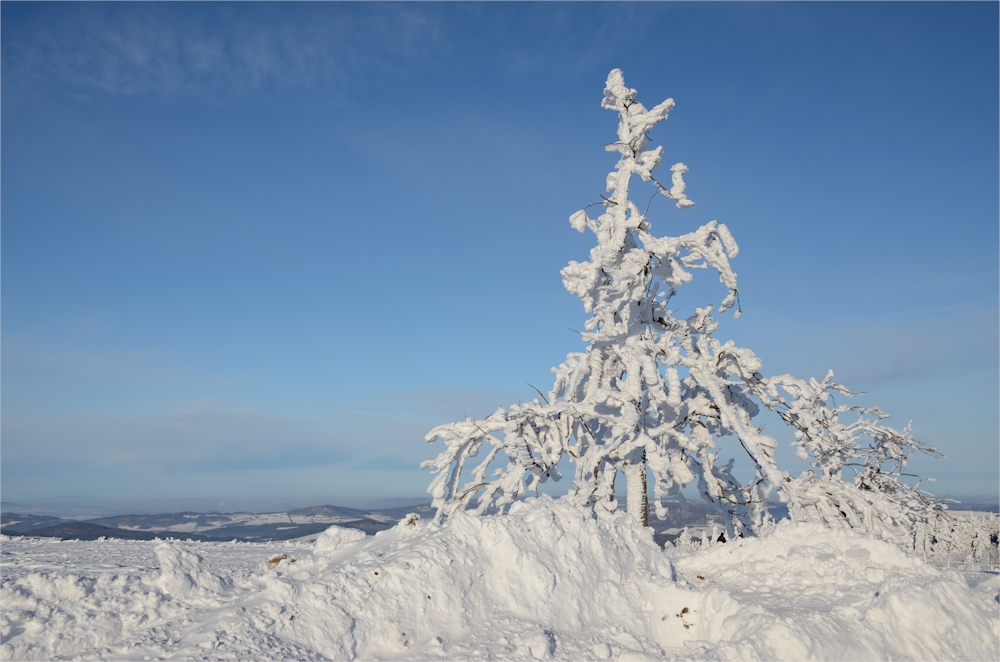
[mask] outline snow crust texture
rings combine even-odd
[[[4,539],[0,656],[4,659],[570,659],[997,659],[1000,630],[997,574],[940,571],[888,544],[853,532],[787,522],[764,537],[720,544],[689,554],[660,549],[627,513],[590,513],[563,502],[544,497],[516,503],[506,515],[477,517],[458,512],[443,523],[408,517],[394,528],[369,538],[336,527],[312,544],[187,543],[124,541],[70,542]]]

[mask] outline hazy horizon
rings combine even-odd
[[[178,512],[245,512],[254,513],[283,512],[314,506],[328,505],[359,509],[376,510],[416,505],[431,502],[430,496],[369,498],[361,497],[303,497],[292,499],[284,497],[231,497],[224,500],[192,497],[153,499],[104,499],[80,496],[17,501],[1,501],[0,510],[35,515],[46,515],[70,519],[82,519],[130,514],[145,515]],[[939,495],[939,499],[953,499],[961,503],[948,505],[953,511],[966,509],[1000,511],[1000,496],[982,494],[978,495]]]
[[[150,498],[137,499],[119,498],[74,497],[70,496],[18,501],[14,500],[2,500],[0,507],[5,511],[26,514],[78,518],[92,514],[96,517],[130,514],[157,514],[175,512],[249,512],[253,513],[282,512],[313,506],[330,505],[349,508],[374,510],[413,505],[430,502],[430,497],[338,497],[308,496],[293,498],[273,496],[232,497],[224,499],[204,497]]]

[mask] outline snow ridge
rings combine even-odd
[[[940,571],[893,546],[849,530],[832,530],[818,525],[784,522],[760,538],[736,540],[689,554],[661,550],[627,513],[588,513],[562,500],[540,497],[513,504],[508,514],[479,517],[460,512],[442,522],[409,517],[387,532],[317,550],[303,544],[276,545],[196,543],[155,547],[159,572],[148,567],[104,573],[21,572],[15,560],[30,541],[5,540],[1,657],[8,659],[95,658],[108,659],[174,658],[417,659],[888,659],[995,659],[998,653],[997,575]],[[106,552],[156,543],[111,541],[49,543],[63,554],[79,545]],[[266,563],[281,548],[286,557]]]

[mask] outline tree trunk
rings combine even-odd
[[[635,461],[628,462],[623,468],[627,483],[627,512],[635,518],[643,528],[648,526],[647,470],[645,458],[645,451],[643,450],[641,457]]]

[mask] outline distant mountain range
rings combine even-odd
[[[426,517],[433,517],[434,510],[429,503],[411,506],[374,510],[363,510],[330,505],[313,506],[285,512],[256,514],[243,512],[225,513],[211,512],[207,513],[183,512],[149,515],[142,514],[95,518],[81,521],[8,512],[0,512],[0,533],[13,536],[25,535],[66,539],[94,540],[100,537],[141,540],[169,537],[179,539],[206,541],[250,541],[287,540],[321,532],[333,525],[359,529],[369,534],[390,528],[409,513],[414,512]]]
[[[393,526],[408,513],[415,512],[424,517],[433,517],[436,511],[427,503],[380,509],[361,509],[330,505],[314,506],[281,512],[263,513],[236,512],[228,513],[213,512],[201,513],[188,511],[162,514],[133,514],[77,520],[43,515],[28,515],[8,511],[0,512],[0,533],[13,536],[35,536],[67,539],[94,540],[101,537],[140,540],[170,538],[203,541],[252,541],[287,540],[319,533],[334,525],[359,529],[370,535]],[[675,538],[682,528],[711,528],[713,524],[722,524],[718,511],[698,503],[668,503],[667,517],[660,521],[651,511],[649,521],[658,543]],[[989,497],[977,499],[967,497],[949,505],[954,510],[997,510],[996,502]],[[787,508],[781,504],[771,504],[772,514],[779,519],[787,516]]]
[[[330,505],[313,506],[284,512],[262,513],[179,512],[160,514],[134,514],[75,520],[43,515],[29,515],[8,511],[0,513],[0,533],[13,536],[34,536],[66,539],[95,540],[102,537],[137,540],[164,538],[201,541],[232,541],[258,542],[298,538],[322,532],[333,525],[359,529],[370,535],[393,526],[409,513],[414,512],[424,517],[433,517],[435,512],[429,503],[407,506],[369,510]],[[673,505],[665,520],[659,520],[651,512],[650,521],[658,542],[675,537],[682,527],[704,527],[721,520],[716,512],[699,504]]]

